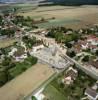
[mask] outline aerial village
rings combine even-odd
[[[47,64],[54,70],[56,74],[54,78],[43,88],[38,92],[33,94],[32,92],[28,98],[27,96],[28,100],[66,100],[79,100],[98,100],[98,47],[98,26],[96,25],[92,25],[91,27],[77,30],[75,30],[63,27],[53,27],[46,29],[40,28],[33,24],[34,20],[33,21],[30,17],[26,18],[22,17],[24,16],[17,16],[9,14],[7,15],[1,15],[0,18],[0,71],[0,88],[8,82],[15,78],[19,75],[24,72],[33,65],[36,65],[36,63]],[[45,19],[41,19],[41,21],[45,21]],[[5,44],[4,41],[9,41]]]

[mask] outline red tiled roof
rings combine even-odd
[[[94,35],[90,35],[86,38],[88,39],[92,39],[98,41],[98,37],[97,37]]]
[[[96,61],[90,61],[89,64],[98,69],[98,60]]]
[[[89,45],[89,48],[94,49],[98,47],[95,45]]]

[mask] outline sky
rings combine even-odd
[[[39,0],[0,0],[0,2],[21,2],[32,1],[41,1]]]

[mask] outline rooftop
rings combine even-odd
[[[73,81],[77,76],[78,74],[77,70],[74,69],[70,67],[66,72],[66,75],[64,76],[69,77],[70,75]]]
[[[98,60],[96,61],[92,61],[88,62],[91,63],[89,64],[96,68],[98,69]]]
[[[88,88],[85,90],[85,94],[90,96],[94,98],[96,98],[97,94],[98,95],[95,90],[92,89],[92,88]]]
[[[22,47],[18,47],[16,52],[14,53],[15,57],[23,55],[25,52],[24,53],[25,49]]]

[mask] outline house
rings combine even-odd
[[[32,33],[38,34],[43,36],[47,35],[49,31],[45,29],[41,28],[42,29],[38,28],[39,29],[35,29],[32,31],[29,32]]]
[[[88,49],[89,47],[91,51],[91,52],[95,53],[98,48],[97,45],[89,45]]]
[[[93,45],[98,45],[98,37],[97,37],[94,35],[89,35],[87,38],[87,42],[91,43]]]
[[[86,62],[84,66],[87,67],[95,73],[98,73],[98,60],[94,61],[96,60],[90,60],[87,64]]]
[[[63,83],[68,85],[74,82],[74,81],[78,75],[78,71],[77,70],[72,68],[71,66],[66,72],[65,77],[62,81]]]
[[[85,91],[85,95],[87,96],[89,100],[97,100],[98,98],[98,93],[96,92],[97,91],[91,88],[87,88]]]
[[[8,36],[6,35],[1,36],[0,34],[0,40],[7,39]]]
[[[37,46],[33,46],[32,51],[35,52],[45,47],[43,46],[45,45],[39,45]]]
[[[87,35],[84,40],[79,40],[74,46],[74,47],[76,50],[76,51],[80,52],[78,51],[90,49],[92,53],[93,52],[97,52],[96,51],[98,48],[98,37],[97,37],[94,35]]]
[[[91,65],[96,69],[98,69],[98,60],[96,61],[90,61],[89,64]]]
[[[28,30],[29,28],[30,27],[24,26],[23,26],[22,30]]]
[[[13,56],[16,51],[17,51],[17,48],[11,48],[13,49],[9,52],[8,56]]]
[[[75,44],[73,49],[75,49],[73,50],[77,53],[83,52],[82,51],[80,44]]]
[[[22,36],[22,32],[19,30],[18,29],[15,33],[15,37],[18,38]]]
[[[42,89],[41,89],[36,93],[33,95],[35,96],[37,100],[44,100],[45,99],[45,95],[42,93],[44,89],[43,87]]]
[[[74,32],[70,30],[65,33],[68,35],[73,33]]]
[[[82,49],[84,50],[88,49],[88,43],[85,42],[81,44]]]
[[[83,29],[81,29],[78,31],[81,35],[83,33]]]
[[[28,58],[27,57],[27,53],[26,53],[24,48],[23,47],[19,47],[18,49],[17,47],[17,51],[15,51],[13,56],[17,62],[24,61],[24,59]]]

